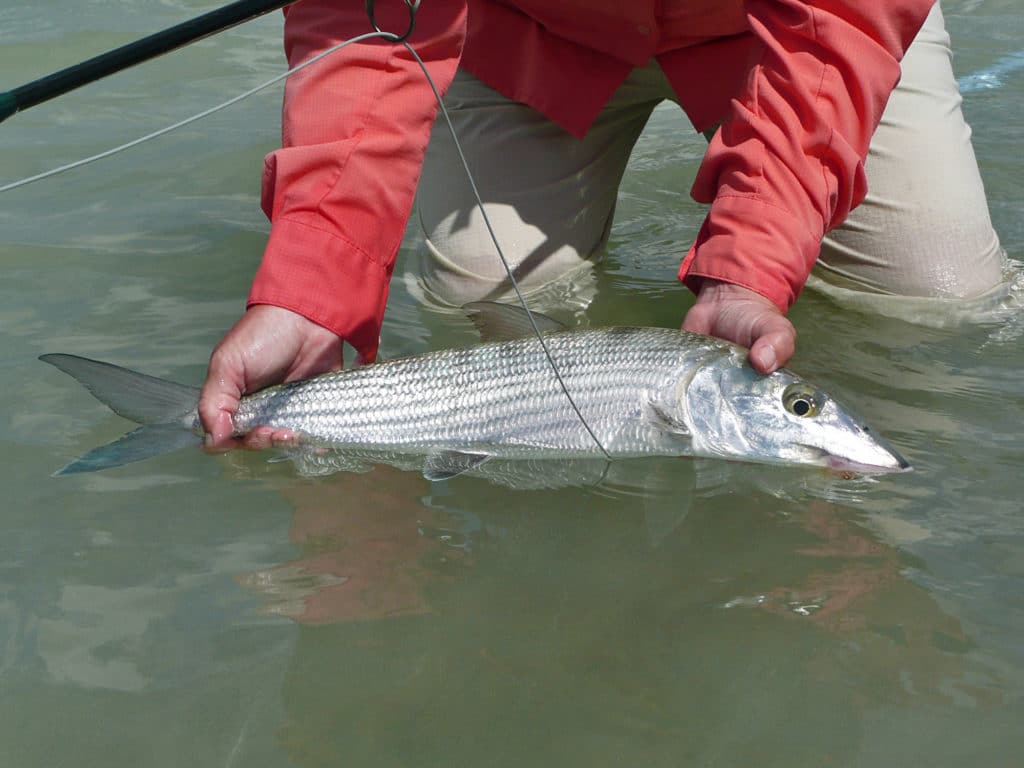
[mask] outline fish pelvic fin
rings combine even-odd
[[[77,379],[95,397],[119,415],[143,426],[110,443],[93,449],[56,472],[55,476],[102,470],[143,460],[187,446],[201,444],[201,436],[191,428],[194,418],[189,418],[197,406],[199,389],[139,373],[112,364],[68,354],[47,354],[39,358]]]

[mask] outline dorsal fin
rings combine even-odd
[[[535,334],[530,318],[531,314],[541,333],[568,330],[565,325],[539,312],[531,310],[529,314],[520,306],[494,302],[481,301],[465,304],[462,308],[478,330],[483,341],[504,341],[529,337]]]

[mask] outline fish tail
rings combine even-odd
[[[56,472],[55,476],[101,470],[139,461],[202,442],[201,437],[194,429],[194,413],[198,399],[199,389],[143,374],[111,364],[68,354],[46,354],[39,358],[76,379],[98,399],[119,415],[143,425],[137,429],[108,444],[93,449]]]

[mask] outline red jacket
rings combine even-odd
[[[460,65],[505,95],[534,107],[573,134],[581,137],[630,71],[656,57],[698,131],[722,121],[691,190],[694,199],[712,206],[678,274],[691,287],[706,276],[750,287],[786,310],[794,302],[816,259],[824,233],[841,223],[866,192],[862,163],[886,102],[899,77],[899,61],[935,0],[597,0],[425,0],[411,41],[443,91]],[[375,41],[348,48],[289,78],[285,93],[282,148],[266,157],[262,206],[272,222],[269,241],[249,297],[249,304],[271,304],[294,310],[343,337],[369,359],[375,355],[393,263],[409,216],[437,105],[417,65],[401,46]],[[286,10],[285,45],[290,66],[334,44],[369,30],[362,3],[334,0],[302,0]],[[377,20],[383,29],[403,31],[408,20],[399,0],[377,2]]]

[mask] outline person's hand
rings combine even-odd
[[[277,443],[286,443],[295,436],[288,431],[259,426],[242,440],[232,440],[232,417],[237,410],[240,397],[270,385],[307,377],[342,367],[342,341],[336,334],[289,310],[269,305],[255,305],[227,332],[212,353],[206,378],[200,394],[198,410],[202,425],[207,434],[206,444],[209,449],[222,450],[242,445],[252,448],[265,448]]]
[[[749,357],[752,366],[761,373],[768,374],[787,364],[795,351],[796,329],[772,301],[744,287],[704,278],[696,300],[684,319],[681,329],[721,338],[750,348]]]

